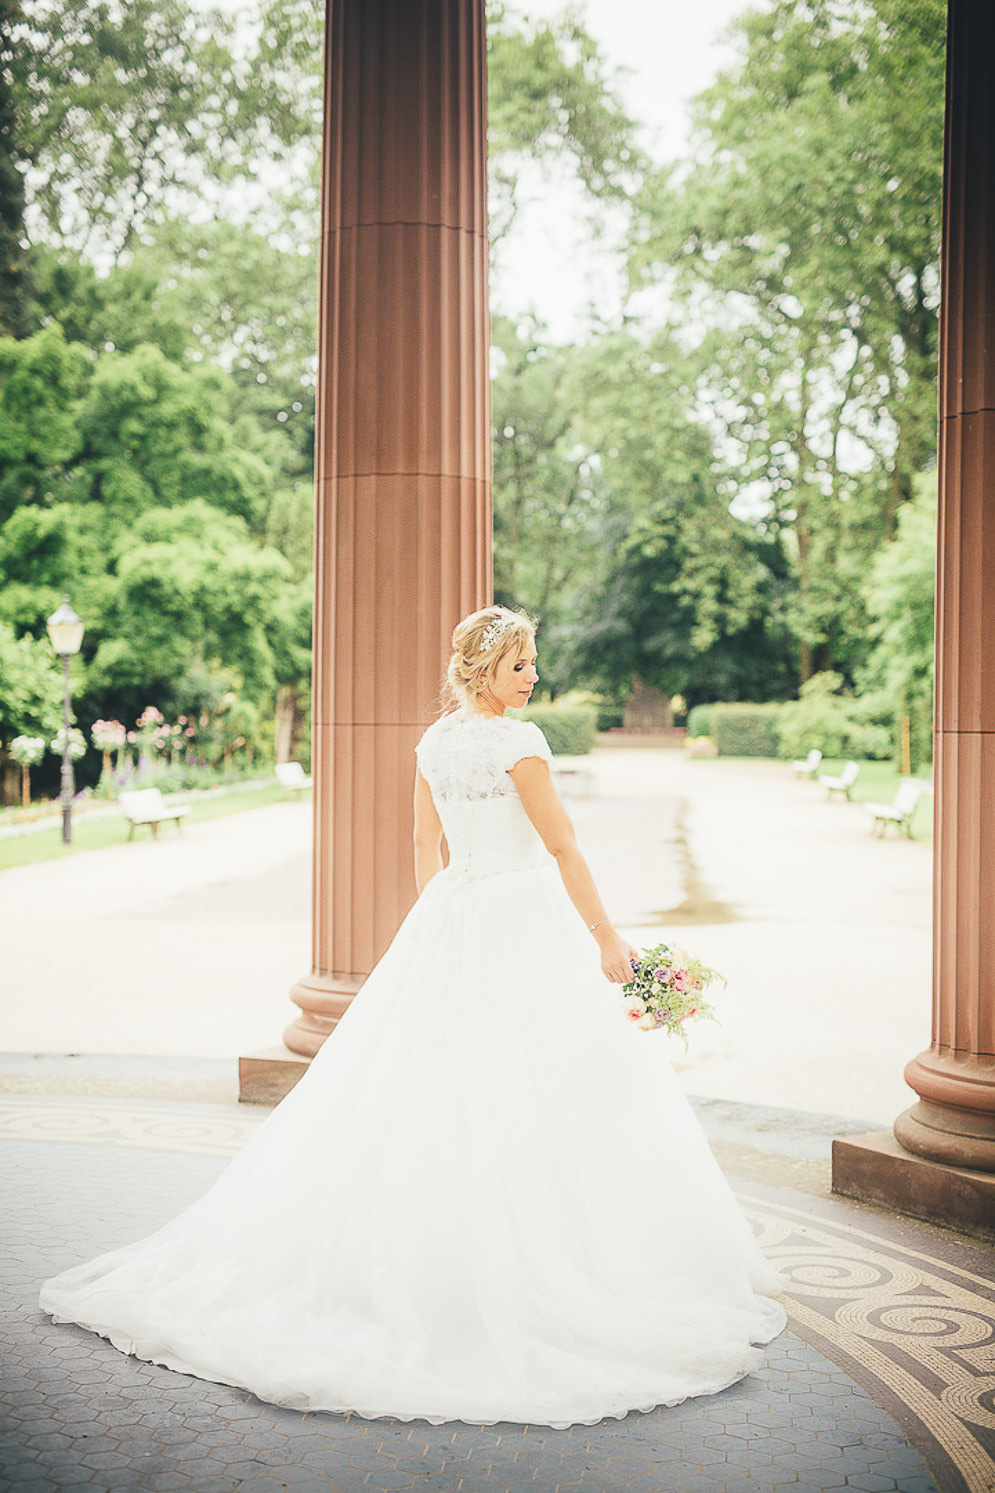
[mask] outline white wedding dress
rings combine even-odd
[[[783,1329],[777,1276],[756,1245],[667,1061],[663,1039],[626,1024],[617,990],[601,976],[597,953],[515,791],[508,769],[525,756],[550,756],[536,725],[463,711],[441,718],[425,732],[417,752],[445,828],[450,864],[428,884],[392,944],[307,1072],[206,1195],[155,1234],[48,1280],[39,1302],[54,1318],[82,1324],[130,1354],[291,1407],[433,1421],[587,1423],[719,1391],[758,1366],[758,1348]]]

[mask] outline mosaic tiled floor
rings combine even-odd
[[[221,1106],[0,1097],[0,1154],[6,1263],[3,1272],[4,1357],[0,1377],[0,1489],[47,1493],[56,1488],[188,1490],[192,1493],[272,1493],[287,1488],[417,1490],[421,1493],[578,1489],[593,1493],[748,1493],[752,1490],[861,1490],[865,1493],[992,1493],[995,1488],[995,1271],[991,1253],[946,1234],[851,1205],[742,1181],[736,1188],[765,1248],[787,1277],[790,1331],[768,1349],[762,1371],[716,1397],[566,1432],[524,1427],[426,1426],[282,1411],[237,1390],[208,1384],[124,1357],[97,1337],[44,1320],[34,1304],[39,1280],[70,1263],[148,1232],[203,1191],[262,1118],[259,1112]]]

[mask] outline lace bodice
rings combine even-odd
[[[453,800],[473,801],[516,794],[516,789],[508,772],[523,758],[536,755],[550,762],[551,753],[542,731],[535,724],[510,717],[490,717],[463,709],[443,716],[425,731],[416,749],[419,768],[428,782],[437,805]]]
[[[541,730],[535,724],[508,717],[488,717],[463,709],[440,718],[427,729],[417,747],[417,763],[430,788],[443,825],[453,869],[472,875],[496,874],[547,862],[546,852],[519,799],[509,770],[526,757],[536,756],[550,762],[551,752]]]

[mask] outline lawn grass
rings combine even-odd
[[[879,761],[860,761],[860,775],[851,790],[851,801],[855,803],[869,802],[891,803],[902,777],[892,763]],[[918,802],[911,822],[912,838],[924,842],[932,841],[933,819],[933,795],[923,795]],[[825,759],[819,767],[820,774],[838,776],[844,764],[844,759]],[[928,782],[930,775],[927,769],[915,775]],[[900,833],[897,827],[886,829],[885,833],[892,835]],[[823,792],[817,784],[813,782],[813,792]]]
[[[61,823],[44,830],[0,839],[0,870],[120,844],[128,839],[128,825],[122,813],[90,818],[84,812],[73,816],[73,842],[68,847],[61,843]],[[158,833],[163,837],[186,832],[186,827],[207,820],[260,807],[287,799],[286,789],[275,783],[217,796],[191,799],[182,832],[173,824],[163,824]],[[135,838],[152,836],[148,826],[136,829]]]

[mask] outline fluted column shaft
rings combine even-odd
[[[434,712],[452,628],[460,616],[490,599],[491,555],[485,128],[484,0],[327,0],[322,243],[317,417],[313,746],[315,832],[313,970],[291,993],[304,1013],[285,1035],[292,1050],[313,1055],[387,945],[415,896],[412,863],[413,746]]]
[[[995,1171],[995,480],[995,141],[995,9],[988,0],[949,0],[939,400],[939,507],[936,634],[935,771],[934,1005],[931,1047],[909,1063],[905,1076],[922,1100],[895,1123],[896,1138],[907,1148],[936,1160]]]

